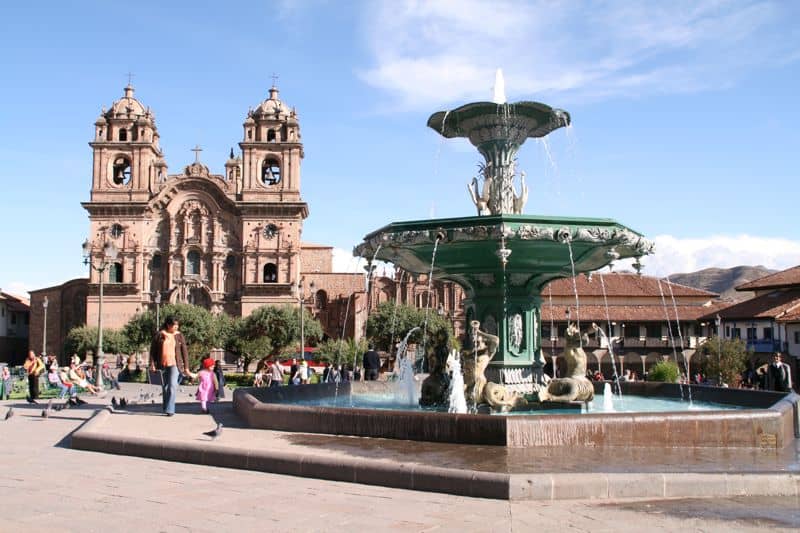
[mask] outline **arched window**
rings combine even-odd
[[[277,282],[277,266],[273,263],[268,263],[264,265],[263,272],[263,283],[273,283]]]
[[[276,134],[274,129],[269,129],[267,132],[267,141],[275,141],[276,139]]]
[[[156,253],[152,258],[151,263],[151,270],[160,270],[161,268],[162,258],[161,254]]]
[[[226,268],[231,269],[235,268],[236,264],[236,259],[235,255],[231,254],[229,254],[226,258],[225,264]]]
[[[328,297],[326,291],[322,290],[318,290],[316,294],[315,301],[316,308],[320,310],[324,310],[327,306],[328,302]]]
[[[116,262],[111,265],[109,271],[109,283],[123,283],[123,268],[121,262]]]
[[[127,130],[124,128],[120,128],[118,134],[118,140],[121,141],[127,141]]]
[[[193,250],[187,254],[186,275],[200,275],[200,255],[197,251]]]
[[[262,162],[261,177],[262,183],[267,186],[274,185],[280,182],[281,176],[280,166],[277,160],[273,159],[265,159],[263,163]]]
[[[121,186],[130,183],[131,177],[131,163],[125,156],[119,156],[114,159],[112,171],[112,180],[115,185]]]

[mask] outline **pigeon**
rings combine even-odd
[[[211,437],[212,440],[216,440],[221,434],[223,429],[223,427],[222,423],[218,423],[216,428],[210,431],[204,432],[202,433],[205,435]]]
[[[128,403],[126,399],[127,398],[122,397],[119,402],[119,406],[124,409],[125,408],[126,408]]]
[[[14,412],[13,408],[9,407],[8,411],[7,411],[5,416],[4,419],[6,421],[8,420],[14,416]]]
[[[111,400],[111,404],[114,410],[115,408],[115,411],[118,407],[118,403],[116,398],[114,395]]]
[[[41,413],[41,417],[47,419],[45,418],[49,418],[49,412],[47,409],[43,409]]]

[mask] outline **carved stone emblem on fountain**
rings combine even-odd
[[[582,334],[575,323],[570,322],[567,328],[565,336],[566,344],[564,354],[567,364],[567,377],[552,379],[546,389],[540,390],[538,394],[540,402],[548,401],[555,402],[591,401],[594,397],[594,389],[593,385],[586,376],[587,366],[587,357],[581,345],[588,343],[588,337]]]

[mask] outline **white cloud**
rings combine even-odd
[[[392,95],[396,108],[419,109],[474,99],[489,100],[496,67],[504,68],[510,100],[532,98],[541,93],[557,93],[564,99],[595,99],[617,94],[638,95],[653,92],[685,92],[727,86],[750,69],[796,57],[799,36],[787,23],[798,9],[794,4],[761,0],[738,2],[686,0],[666,3],[585,2],[448,0],[390,0],[369,4],[363,21],[373,62],[358,73],[365,82]]]
[[[782,270],[800,264],[800,241],[792,241],[787,239],[762,237],[746,235],[730,236],[721,235],[701,238],[682,239],[669,235],[660,235],[655,237],[655,254],[642,258],[645,267],[643,274],[661,277],[678,273],[686,273],[713,267],[722,268],[729,268],[742,265],[753,266],[760,265],[771,269]]]

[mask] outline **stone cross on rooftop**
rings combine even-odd
[[[191,151],[195,152],[195,163],[199,163],[199,153],[204,150],[198,146],[200,145],[196,145],[195,148],[191,149]]]
[[[276,85],[277,80],[279,77],[277,74],[273,73],[272,75],[272,79],[273,81],[272,86],[275,87]]]

